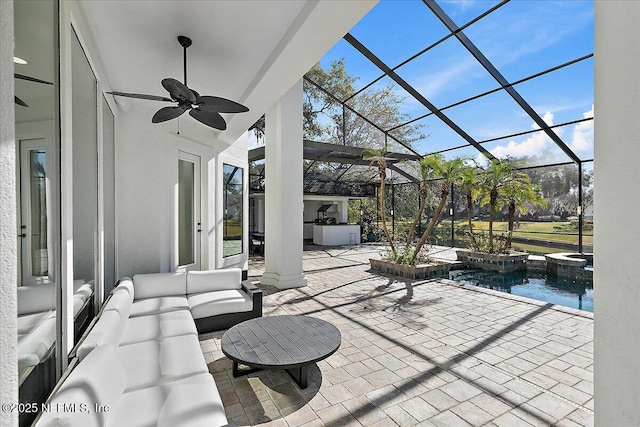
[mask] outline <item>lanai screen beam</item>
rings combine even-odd
[[[593,57],[593,53],[591,53],[556,66],[524,78],[509,84],[509,86],[515,86],[533,79],[574,64]],[[506,88],[501,86],[499,87],[448,105],[439,109],[442,111],[452,108],[494,93],[495,93]],[[430,116],[434,113],[427,113],[425,114],[410,120],[387,130],[388,132],[392,131]]]
[[[306,76],[304,76],[304,80],[315,86],[317,88],[328,95],[344,107],[348,108],[351,112],[355,114],[360,118],[384,134],[386,134],[384,130],[370,120],[342,101],[333,94]],[[400,144],[416,155],[422,157],[420,153],[415,150],[414,148],[399,140],[391,135],[389,135],[392,139]]]
[[[404,89],[418,101],[436,115],[437,117],[489,159],[493,161],[498,161],[491,153],[478,143],[447,116],[439,110],[436,106],[432,104],[420,93],[390,68],[369,50],[352,35],[348,32],[343,38],[361,53]]]
[[[461,43],[490,74],[534,121],[554,142],[564,153],[577,163],[580,164],[580,159],[559,137],[554,131],[549,128],[542,118],[527,102],[519,93],[494,66],[491,62],[457,26],[438,4],[433,0],[422,0],[425,4],[441,21],[451,32],[455,32],[455,36]]]
[[[479,144],[483,144],[487,143],[529,134],[540,132],[547,128],[553,129],[579,123],[593,120],[593,117],[589,117],[568,122],[558,124],[551,126],[546,126],[542,129],[535,129],[516,133],[512,134],[484,140],[480,141],[479,140]],[[464,144],[466,145],[462,145],[441,150],[430,153],[427,155],[447,152],[471,146],[468,144]],[[571,163],[576,163],[572,161]]]
[[[352,164],[350,164],[345,168],[338,174],[332,178],[333,180],[337,181],[341,180],[339,179],[355,165]]]
[[[404,61],[392,68],[393,71],[403,66],[452,37],[454,36],[454,32],[450,32],[450,33],[430,45]],[[461,27],[460,30],[465,29],[509,2],[511,0],[503,0],[502,2],[496,5],[470,21]],[[346,102],[364,91],[385,77],[387,74],[383,74],[344,100]]]
[[[417,183],[419,183],[419,180],[403,170],[399,168],[393,164],[388,164],[387,167],[408,179],[412,182]]]

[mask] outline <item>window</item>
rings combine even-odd
[[[243,251],[243,168],[227,164],[223,164],[223,257],[241,254]]]

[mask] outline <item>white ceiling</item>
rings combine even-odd
[[[250,113],[226,116],[230,127],[218,137],[230,143],[239,136],[282,95],[374,5],[375,1],[242,0],[244,1],[107,1],[87,0],[81,2],[81,8],[102,62],[106,69],[106,77],[112,90],[160,95],[167,95],[160,83],[163,78],[171,77],[183,80],[182,49],[177,40],[177,35],[186,35],[194,41],[188,52],[188,85],[202,94],[220,96],[241,102],[251,109]],[[153,102],[134,100],[130,102]]]

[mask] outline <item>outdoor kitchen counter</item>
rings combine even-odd
[[[356,244],[360,244],[360,225],[341,224],[331,225],[325,225],[315,224],[313,227],[313,240],[314,244],[319,245],[334,246]]]

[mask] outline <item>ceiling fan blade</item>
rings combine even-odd
[[[179,106],[177,107],[164,107],[157,111],[152,118],[152,123],[158,123],[173,119],[178,117],[184,113],[188,109],[184,107]]]
[[[163,87],[169,92],[172,98],[180,102],[188,102],[191,104],[196,104],[196,97],[192,91],[182,83],[176,79],[170,78],[166,78],[161,81]]]
[[[25,80],[38,83],[50,85],[53,85],[53,83],[43,80],[28,76],[16,73],[14,73],[14,77],[23,80]]]
[[[14,96],[15,102],[16,104],[24,107],[28,107],[28,104],[19,98],[20,97]]]
[[[227,99],[219,97],[211,96],[201,96],[197,98],[197,103],[201,109],[212,112],[225,113],[240,113],[250,111],[247,107],[234,101]]]
[[[173,100],[169,98],[160,96],[142,94],[130,93],[121,92],[117,92],[113,91],[115,92],[106,92],[106,93],[118,96],[128,97],[133,98],[149,100],[169,102],[173,102]]]
[[[198,108],[195,108],[190,110],[189,114],[194,118],[204,124],[210,127],[221,130],[226,130],[226,123],[222,116],[216,112],[206,111],[208,110],[202,110]]]

